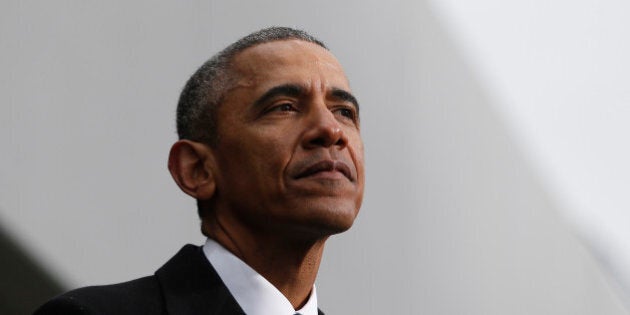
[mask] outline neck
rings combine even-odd
[[[301,239],[276,233],[263,233],[259,231],[254,233],[246,229],[221,224],[219,220],[204,220],[202,229],[206,235],[216,241],[247,264],[271,283],[287,298],[295,309],[301,308],[306,302],[309,297],[316,278],[322,255],[326,237]]]

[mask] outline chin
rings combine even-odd
[[[344,232],[351,228],[358,214],[360,204],[358,205],[354,202],[342,204],[337,203],[331,204],[324,202],[320,202],[302,211],[304,215],[298,225],[303,232],[319,237],[325,237]]]

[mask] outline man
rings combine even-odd
[[[116,285],[83,288],[65,294],[44,305],[35,314],[294,314],[313,315],[318,313],[314,283],[327,237],[350,228],[360,208],[364,188],[363,150],[359,124],[359,107],[340,64],[321,42],[304,32],[288,28],[274,27],[255,32],[231,45],[205,63],[190,79],[182,92],[177,111],[177,126],[180,139],[171,148],[168,166],[175,181],[184,192],[197,199],[203,234],[209,237],[203,248],[187,245],[152,276]]]

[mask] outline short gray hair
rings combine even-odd
[[[313,43],[327,49],[324,43],[304,31],[286,27],[269,27],[250,34],[238,40],[215,55],[207,61],[190,77],[182,91],[178,102],[176,122],[179,139],[185,139],[215,145],[218,140],[216,111],[223,99],[227,90],[233,85],[236,79],[230,67],[234,56],[246,49],[259,44],[275,41],[295,39]]]

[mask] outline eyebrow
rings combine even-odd
[[[333,88],[331,92],[331,95],[335,98],[344,101],[352,103],[355,107],[358,112],[359,109],[359,105],[358,101],[355,96],[354,96],[349,92],[342,89],[337,88]]]
[[[299,97],[305,94],[304,89],[302,86],[294,84],[285,84],[283,85],[276,86],[270,89],[254,102],[253,106],[256,108],[263,106],[267,102],[275,97],[280,96]],[[339,88],[332,88],[330,93],[332,97],[339,100],[346,101],[351,103],[355,106],[358,112],[359,106],[357,99],[349,92]]]
[[[262,106],[274,97],[282,95],[282,96],[297,97],[303,95],[304,90],[301,86],[293,84],[286,84],[278,86],[272,88],[255,101],[253,107],[258,108]]]

